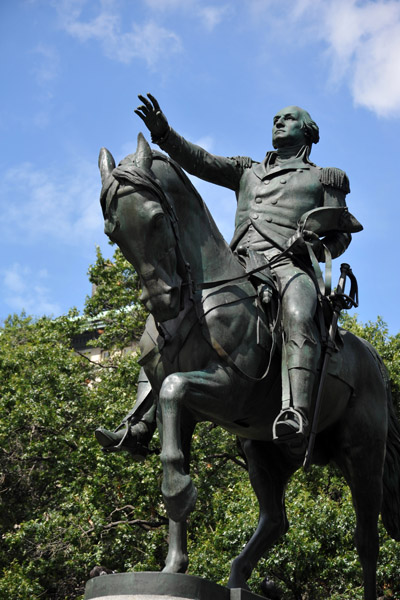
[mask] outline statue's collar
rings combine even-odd
[[[306,145],[303,145],[294,147],[284,148],[268,152],[264,161],[266,167],[273,168],[280,166],[284,168],[286,164],[296,163],[300,162],[313,165],[309,160],[311,148]]]
[[[262,179],[280,172],[284,171],[300,169],[308,169],[312,166],[316,166],[309,160],[310,149],[311,148],[305,145],[297,148],[297,154],[293,154],[293,148],[287,149],[281,149],[278,151],[268,151],[263,162],[257,165],[254,169],[255,174]]]

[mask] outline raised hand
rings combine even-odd
[[[133,111],[143,120],[143,121],[151,133],[152,141],[156,142],[161,138],[165,136],[169,128],[168,122],[161,110],[158,101],[148,92],[147,98],[141,95],[137,96],[143,104]]]

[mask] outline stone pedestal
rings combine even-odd
[[[99,576],[92,579],[87,582],[85,590],[84,600],[264,600],[266,599],[242,589],[229,589],[198,577],[188,575],[152,572],[139,572],[135,573],[125,573]]]

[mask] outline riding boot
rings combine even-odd
[[[110,452],[126,451],[130,453],[137,462],[145,459],[149,452],[148,446],[150,442],[156,427],[155,416],[156,408],[154,404],[140,419],[134,422],[131,416],[126,418],[113,432],[101,427],[95,430],[95,435],[98,442],[102,447],[103,451]]]
[[[304,442],[307,438],[309,430],[309,415],[312,398],[315,379],[315,372],[302,368],[293,368],[289,370],[289,377],[291,396],[291,407],[282,410],[274,425],[275,441],[280,442],[287,442],[300,446],[304,446]]]
[[[313,395],[315,380],[315,372],[307,369],[299,368],[293,368],[289,370],[289,375],[292,397],[292,401],[294,409],[301,413],[304,419],[303,427],[305,435],[308,435],[309,425],[309,416]]]

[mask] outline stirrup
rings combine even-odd
[[[281,410],[281,411],[274,421],[272,429],[273,437],[273,441],[277,443],[286,443],[290,441],[298,439],[300,436],[300,439],[304,439],[306,435],[306,425],[307,421],[306,417],[302,413],[302,412],[292,407]],[[284,422],[284,417],[288,415],[292,414],[298,419],[299,425],[298,431],[294,431],[289,433],[285,435],[278,436],[276,431],[277,425]]]

